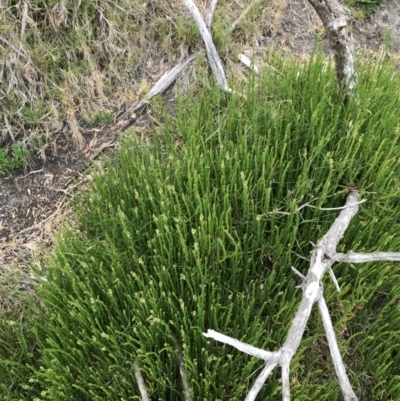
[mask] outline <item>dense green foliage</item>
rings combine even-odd
[[[367,15],[370,15],[377,11],[378,7],[382,4],[383,4],[385,0],[345,0],[344,2],[345,4],[365,11]]]
[[[0,148],[0,175],[6,171],[15,169],[19,167],[26,166],[26,160],[27,152],[23,148],[21,142],[15,142],[11,147],[11,152],[6,149]]]
[[[0,326],[0,395],[5,400],[140,400],[132,365],[137,359],[152,400],[183,400],[183,393],[174,341],[181,345],[193,400],[242,400],[262,362],[201,336],[210,328],[265,349],[276,350],[282,344],[302,295],[289,266],[307,272],[307,259],[314,243],[325,233],[339,212],[298,207],[307,202],[317,207],[339,207],[345,202],[346,190],[339,185],[355,185],[369,202],[362,205],[340,244],[340,251],[370,251],[399,250],[400,143],[398,118],[400,81],[389,66],[362,66],[357,96],[344,106],[333,69],[319,58],[304,67],[278,58],[273,61],[279,73],[267,70],[261,79],[254,80],[244,90],[244,95],[227,96],[214,89],[205,89],[198,96],[181,102],[175,117],[162,110],[164,130],[155,129],[150,147],[135,137],[134,131],[121,147],[117,159],[109,163],[105,172],[96,173],[90,191],[83,192],[76,205],[77,227],[63,231],[53,257],[48,262],[47,280],[37,287],[42,304],[22,314],[21,322],[4,319]],[[362,265],[336,264],[335,271],[343,292],[336,293],[326,277],[325,291],[350,379],[361,400],[400,400],[399,372],[400,360],[400,270],[395,263],[371,263]],[[315,311],[291,370],[292,397],[297,400],[341,400],[340,393],[319,316]],[[259,399],[281,400],[279,370],[263,388]]]

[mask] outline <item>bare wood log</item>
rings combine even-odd
[[[355,60],[353,40],[352,35],[347,26],[351,18],[351,14],[348,8],[340,4],[338,0],[308,0],[311,5],[321,19],[325,28],[329,41],[330,45],[333,50],[337,76],[341,86],[347,88],[347,97],[351,97],[357,82],[357,77],[355,69]]]

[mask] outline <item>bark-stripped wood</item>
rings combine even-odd
[[[224,91],[231,92],[225,74],[220,57],[219,56],[212,39],[210,32],[205,23],[197,7],[192,0],[184,0],[185,5],[193,17],[198,28],[205,45],[206,50],[211,69],[219,87]],[[211,20],[209,23],[211,27]]]
[[[293,268],[294,272],[299,275],[303,282],[300,286],[303,291],[302,300],[293,321],[285,342],[279,350],[273,352],[262,350],[233,338],[211,330],[202,335],[230,345],[250,355],[255,356],[265,361],[265,366],[244,401],[254,401],[266,380],[276,366],[280,365],[282,369],[282,401],[290,401],[290,391],[289,368],[291,360],[297,351],[299,346],[314,303],[318,305],[329,346],[342,394],[345,401],[357,401],[358,399],[352,388],[341,357],[330,315],[323,295],[322,278],[327,271],[334,279],[332,266],[336,261],[354,263],[360,263],[372,261],[400,261],[400,253],[379,252],[362,255],[354,253],[342,254],[336,252],[337,244],[343,236],[351,220],[358,211],[360,202],[358,191],[351,191],[348,196],[346,204],[328,231],[316,245],[311,258],[310,268],[306,277]]]

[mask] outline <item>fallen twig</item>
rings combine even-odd
[[[192,55],[182,62],[177,64],[177,65],[163,75],[151,89],[143,99],[131,105],[121,112],[116,116],[116,120],[112,128],[110,129],[115,130],[122,131],[129,127],[133,123],[136,118],[135,112],[147,105],[149,100],[153,97],[162,93],[175,81],[184,68],[188,66],[194,59],[196,55]]]
[[[354,263],[358,264],[359,263],[364,263],[378,261],[400,261],[400,253],[392,252],[378,252],[362,254],[350,252],[347,254],[335,253],[332,255],[330,255],[334,261],[339,262]]]
[[[184,68],[190,64],[194,59],[196,55],[189,56],[185,61],[179,63],[174,67],[162,76],[157,82],[151,89],[145,97],[145,101],[149,100],[153,97],[162,93],[175,81]]]
[[[308,202],[304,204],[300,206],[299,206],[295,212],[298,212],[307,207],[313,209],[315,209],[323,211],[330,211],[343,210],[354,205],[347,205],[339,207],[331,208],[324,208],[311,205]],[[268,214],[274,214],[289,215],[293,213],[291,212],[285,212],[278,210],[274,211],[272,211],[267,213]],[[357,203],[357,204],[361,204],[365,202],[366,202],[366,200],[362,200]]]
[[[37,174],[35,173],[43,172],[43,169],[38,170],[32,171],[25,175],[21,177],[17,177],[16,180],[22,179],[27,177],[28,176],[32,174]]]
[[[205,24],[210,33],[211,33],[211,30],[212,20],[215,10],[218,0],[211,0],[211,1],[207,9],[205,17]]]
[[[246,66],[257,74],[259,74],[259,69],[247,56],[243,54],[239,54],[238,56],[238,60],[240,61]]]
[[[304,208],[307,207],[314,209],[317,209],[323,211],[330,211],[343,210],[349,207],[351,207],[354,205],[347,205],[340,207],[331,208],[327,208],[317,207],[306,203],[299,207],[297,211],[299,211]],[[360,201],[356,203],[359,204],[361,204],[367,201],[364,199]]]

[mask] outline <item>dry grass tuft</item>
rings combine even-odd
[[[3,116],[0,120],[0,145],[21,138],[27,147],[35,140],[40,140],[44,147],[52,140],[53,135],[63,127],[70,131],[74,141],[83,147],[82,125],[93,123],[96,115],[105,111],[114,111],[123,104],[132,102],[132,94],[141,95],[141,82],[145,80],[150,86],[165,70],[163,66],[176,62],[202,45],[196,28],[189,14],[178,0],[141,2],[126,0],[115,2],[107,0],[92,0],[83,2],[18,0],[5,2],[5,12],[0,13],[0,58],[2,87],[1,91]],[[251,46],[263,24],[271,25],[271,16],[280,14],[285,2],[271,0],[270,4],[257,5],[242,21],[237,32],[228,40],[230,26],[250,4],[252,0],[241,0],[234,6],[229,2],[219,2],[213,24],[214,35],[221,51],[225,57],[234,59],[234,53],[244,46]],[[187,79],[194,74],[187,74],[182,82],[184,87],[190,87],[192,83]],[[209,1],[198,1],[199,8],[205,11]]]

